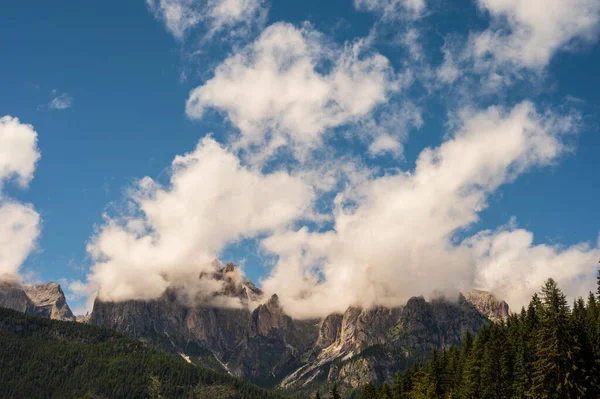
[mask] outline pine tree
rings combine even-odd
[[[404,399],[408,399],[410,393],[413,389],[413,377],[415,373],[415,369],[411,367],[406,370],[405,371],[402,380],[402,394],[401,398]]]
[[[371,382],[370,382],[362,389],[361,399],[377,399],[377,394],[375,388]]]
[[[600,270],[598,270],[597,283],[597,292],[598,298],[600,301]]]
[[[392,398],[395,399],[402,399],[402,374],[399,372],[397,372],[394,379],[392,389]]]
[[[470,399],[481,398],[481,376],[482,360],[485,348],[485,344],[488,338],[489,332],[489,328],[483,328],[477,336],[469,353],[468,357],[465,361],[461,385],[460,397],[464,399]]]
[[[379,399],[392,399],[391,395],[391,391],[387,382],[383,382],[380,386],[377,395]]]
[[[338,390],[337,383],[336,384],[335,381],[330,390],[329,397],[329,399],[341,399],[341,396]]]
[[[430,398],[441,398],[443,395],[441,377],[442,379],[442,372],[443,368],[437,350],[433,349],[431,356],[426,368],[427,383],[428,389],[428,394]]]
[[[314,397],[314,399],[321,399],[320,393],[317,391]]]
[[[540,324],[536,334],[536,354],[537,358],[534,363],[534,369],[533,384],[531,392],[535,397],[580,397],[582,389],[573,372],[577,367],[574,361],[576,350],[576,344],[571,329],[569,317],[570,315],[565,296],[559,288],[553,279],[548,279],[542,289],[542,302],[540,320]]]

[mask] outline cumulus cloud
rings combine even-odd
[[[395,74],[388,59],[377,53],[369,52],[367,39],[347,44],[342,48],[330,45],[322,35],[307,26],[300,29],[285,23],[277,23],[267,28],[255,42],[230,57],[217,67],[214,77],[190,93],[185,110],[190,118],[202,118],[207,109],[212,108],[223,112],[242,134],[236,146],[248,148],[254,146],[269,154],[286,145],[292,146],[298,155],[320,146],[324,133],[329,129],[369,118],[376,107],[387,101],[390,95],[409,82],[407,77],[400,77]]]
[[[548,277],[553,277],[571,298],[587,296],[591,288],[589,282],[594,280],[597,262],[600,257],[600,239],[595,246],[584,243],[565,248],[558,245],[533,244],[533,233],[517,228],[513,223],[494,231],[484,231],[465,241],[464,245],[473,249],[477,270],[475,285],[493,292],[504,299],[517,310],[528,303],[532,293],[537,291]]]
[[[491,28],[474,36],[472,44],[475,57],[480,61],[491,55],[493,62],[502,63],[510,63],[520,67],[529,68],[538,68],[545,67],[556,52],[566,48],[576,40],[591,41],[596,39],[600,20],[600,2],[593,0],[556,0],[552,1],[538,0],[477,0],[478,5],[483,9],[488,12],[492,19],[492,24]]]
[[[20,203],[6,196],[3,191],[4,185],[13,180],[24,189],[32,179],[36,164],[41,156],[37,147],[37,133],[31,125],[23,124],[16,118],[9,116],[5,116],[0,119],[0,278],[18,279],[19,268],[33,249],[40,231],[40,217],[31,205]]]
[[[189,30],[201,24],[207,28],[209,36],[230,28],[230,34],[237,29],[246,29],[256,24],[263,24],[266,18],[266,10],[263,6],[263,0],[147,0],[147,4],[156,17],[164,22],[167,29],[172,35],[181,40]]]
[[[172,164],[172,172],[168,186],[162,186],[148,176],[140,180],[129,196],[130,215],[107,216],[106,221],[87,248],[96,263],[92,267],[88,282],[92,287],[101,287],[100,298],[113,300],[154,298],[161,295],[168,286],[183,287],[194,298],[196,294],[209,295],[221,288],[218,282],[209,278],[198,280],[200,273],[214,271],[213,261],[228,244],[247,237],[252,237],[281,229],[304,216],[309,210],[314,197],[312,188],[300,180],[284,172],[264,174],[241,165],[238,158],[209,137],[201,141],[193,152],[175,158]]]
[[[544,70],[556,53],[569,50],[583,43],[590,43],[596,41],[600,22],[600,3],[594,0],[476,0],[477,5],[490,19],[490,26],[484,31],[472,32],[461,48],[455,44],[450,47],[447,42],[443,49],[444,61],[438,70],[438,76],[442,82],[453,83],[462,73],[469,72],[484,75],[483,82],[488,89],[494,90],[512,83],[521,71],[539,72]]]
[[[384,20],[396,20],[406,18],[415,18],[421,15],[424,11],[426,7],[425,0],[354,0],[354,5],[357,10],[375,12],[381,15]]]
[[[498,288],[486,277],[494,264],[483,249],[485,233],[477,236],[464,244],[457,242],[457,234],[477,222],[479,213],[486,207],[487,197],[501,185],[511,181],[533,167],[551,164],[565,149],[561,136],[574,128],[576,118],[537,113],[531,103],[525,102],[508,111],[494,107],[478,112],[466,111],[461,114],[460,128],[438,147],[422,150],[413,172],[400,172],[366,180],[361,184],[338,194],[335,200],[334,227],[331,231],[312,231],[308,226],[271,235],[262,241],[263,248],[280,259],[262,285],[267,292],[277,292],[287,311],[297,316],[312,317],[345,310],[349,306],[400,305],[413,295],[430,295],[434,292],[452,294],[476,284],[484,288]],[[506,273],[522,278],[525,273],[531,283],[522,294],[527,297],[543,283],[533,271],[544,271],[543,262],[532,269],[522,269],[516,264],[505,261]],[[569,257],[556,248],[544,253],[555,265],[546,269],[550,273],[560,267],[570,268]],[[522,300],[514,294],[524,287],[506,284],[502,291],[508,298]],[[562,283],[561,277],[572,277],[583,271],[584,261],[576,268],[555,277]],[[530,247],[531,241],[519,240],[520,245],[535,253],[544,251]],[[591,259],[584,246],[572,250],[582,252],[580,259]]]

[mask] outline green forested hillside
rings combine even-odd
[[[363,388],[361,399],[405,399],[456,398],[466,399],[485,398],[495,399],[514,398],[600,398],[600,276],[597,295],[590,293],[588,299],[578,298],[570,308],[565,297],[554,280],[549,279],[538,294],[534,295],[527,309],[523,308],[520,314],[510,317],[506,322],[494,323],[482,330],[475,338],[466,335],[462,349],[453,347],[440,353],[434,351],[427,363],[415,365],[402,374],[398,374],[391,386],[386,383],[377,388],[370,384]]]
[[[111,330],[72,322],[61,322],[30,316],[0,307],[0,397],[17,399],[32,398],[206,398],[214,399],[229,398],[248,398],[275,399],[281,396],[227,375],[189,365],[182,359],[158,352],[144,346],[140,341],[125,337]]]

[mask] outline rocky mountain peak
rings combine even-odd
[[[76,319],[68,305],[63,291],[60,285],[54,282],[50,282],[44,284],[26,285],[22,287],[35,306],[37,315],[57,320],[75,321]]]
[[[477,290],[472,290],[462,294],[462,299],[464,298],[465,301],[470,304],[481,313],[485,315],[492,321],[506,320],[512,313],[509,308],[509,306],[505,301],[497,299],[495,295],[487,291]]]
[[[0,281],[0,306],[8,308],[29,314],[58,320],[75,321],[75,317],[68,306],[64,293],[58,283],[52,282],[43,284],[25,285],[12,281]]]

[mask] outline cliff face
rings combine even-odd
[[[492,293],[479,290],[473,290],[463,294],[464,299],[477,309],[481,313],[487,316],[490,320],[495,321],[506,320],[512,314],[507,303],[504,301],[498,300]]]
[[[115,329],[182,356],[195,363],[222,370],[267,387],[276,387],[297,391],[334,380],[340,382],[347,389],[356,388],[370,381],[390,380],[395,372],[409,364],[415,359],[428,355],[433,348],[441,349],[451,345],[459,344],[466,331],[476,332],[489,322],[487,311],[493,309],[492,303],[484,302],[486,306],[462,296],[455,301],[440,300],[426,301],[422,298],[412,298],[403,307],[363,309],[351,307],[342,314],[332,314],[321,320],[295,320],[286,315],[276,295],[265,301],[260,290],[247,280],[238,281],[228,280],[226,276],[236,271],[231,264],[214,274],[225,283],[219,295],[240,299],[241,306],[237,308],[218,308],[205,303],[190,305],[180,299],[177,290],[169,290],[162,297],[152,301],[131,301],[114,303],[97,300],[90,318],[90,323]],[[502,306],[491,313],[503,314]]]
[[[29,298],[35,306],[35,311],[37,315],[51,319],[69,321],[75,321],[76,319],[68,305],[63,291],[59,284],[50,281],[49,283],[33,285],[25,285],[23,288]]]
[[[75,317],[67,304],[65,296],[59,284],[52,282],[43,284],[31,285],[21,285],[15,282],[4,282],[0,281],[0,306],[19,311],[27,314],[34,315],[57,320],[71,321],[75,321]]]
[[[15,282],[0,281],[0,306],[18,311],[24,313],[31,314],[35,313],[34,305],[21,286],[21,285]]]

